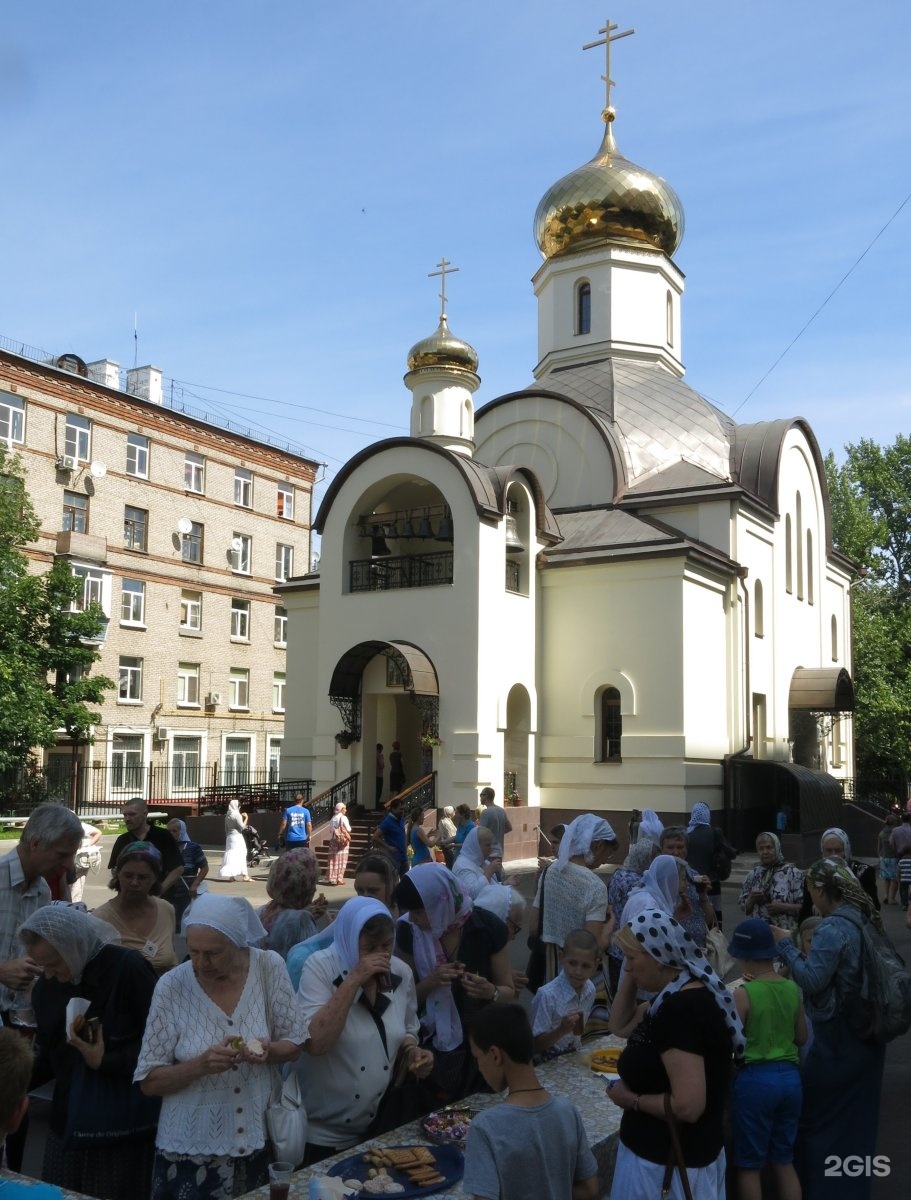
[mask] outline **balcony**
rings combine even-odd
[[[68,530],[58,532],[56,542],[56,556],[61,557],[67,557],[92,562],[105,563],[107,555],[107,545],[106,538]]]
[[[449,550],[439,553],[408,556],[390,556],[351,561],[350,566],[350,592],[355,593],[416,588],[440,585],[451,585],[453,581],[453,552]]]

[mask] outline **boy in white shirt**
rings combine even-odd
[[[577,1050],[581,1047],[581,1036],[594,1004],[596,991],[592,978],[599,966],[601,957],[598,941],[590,931],[583,928],[571,931],[566,937],[560,957],[561,970],[554,980],[539,989],[532,1001],[532,1022],[535,1055],[547,1058]]]

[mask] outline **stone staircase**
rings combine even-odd
[[[352,833],[345,879],[353,878],[358,864],[363,857],[373,849],[372,834],[380,820],[386,815],[384,810],[376,813],[370,812],[354,816],[349,815]],[[314,834],[311,843],[320,865],[320,878],[325,880],[328,870],[328,859],[329,855],[328,844],[330,837],[329,828],[327,824]]]

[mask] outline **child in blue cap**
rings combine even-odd
[[[779,1200],[800,1200],[801,1190],[793,1159],[802,1099],[797,1049],[807,1040],[807,1024],[800,990],[794,982],[779,975],[772,966],[778,952],[768,923],[755,918],[742,921],[734,930],[728,948],[731,955],[738,960],[745,980],[734,992],[735,1005],[743,1023],[746,1039],[743,1067],[736,1074],[732,1090],[733,1160],[738,1172],[738,1189],[741,1200],[758,1200],[761,1196],[761,1169],[769,1163],[774,1171]]]

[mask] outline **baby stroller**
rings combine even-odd
[[[262,839],[257,830],[252,824],[248,823],[243,830],[243,836],[246,843],[248,867],[258,866],[263,858],[267,858],[269,854],[266,842]]]

